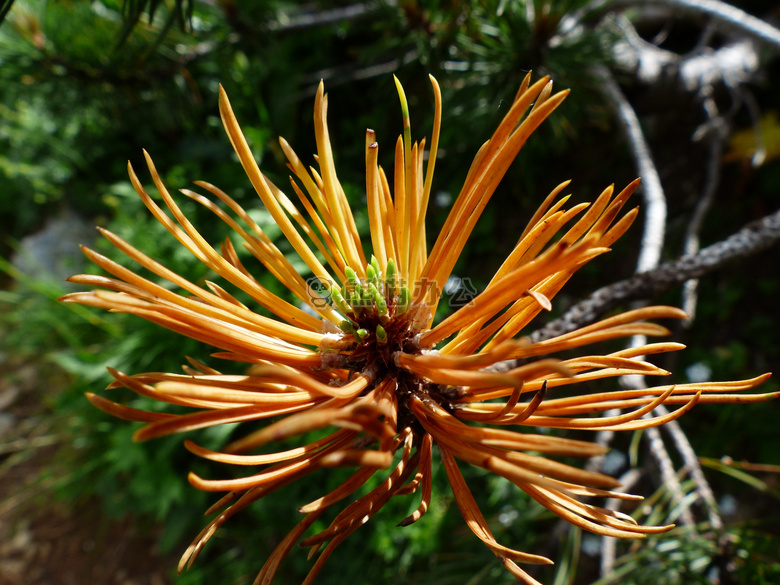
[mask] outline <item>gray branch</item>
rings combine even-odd
[[[667,7],[676,13],[692,16],[706,17],[721,31],[727,33],[737,33],[751,37],[762,43],[780,51],[780,30],[764,21],[720,0],[640,0],[616,0],[611,7],[630,6],[662,6]]]
[[[680,481],[680,477],[675,470],[673,463],[661,435],[660,431],[658,427],[651,427],[645,430],[646,436],[649,446],[649,451],[658,465],[659,471],[663,481],[663,486],[670,492],[672,500],[671,504],[673,508],[681,505],[685,500],[685,494]],[[683,524],[689,528],[695,526],[695,520],[692,512],[689,507],[684,507],[680,514],[680,519]],[[654,414],[648,414],[642,418],[650,418]]]
[[[637,272],[646,272],[657,266],[662,252],[666,222],[666,202],[662,185],[648,145],[636,114],[618,86],[609,70],[600,64],[593,69],[602,82],[601,87],[619,121],[629,143],[637,170],[642,179],[640,189],[645,201],[645,229],[643,234],[640,254],[637,265]]]
[[[715,498],[711,488],[705,477],[697,456],[678,420],[673,420],[665,423],[664,428],[670,435],[687,468],[706,509],[710,525],[714,530],[722,530],[723,522],[720,516]],[[653,411],[658,415],[663,416],[669,413],[665,406],[660,405]]]
[[[367,3],[359,3],[330,9],[313,8],[308,11],[304,9],[299,12],[290,14],[283,12],[279,13],[276,20],[269,22],[267,26],[269,30],[279,30],[290,31],[344,22],[363,17],[377,10],[378,6]]]
[[[667,50],[645,40],[638,34],[631,20],[620,14],[610,14],[605,19],[605,25],[617,30],[623,38],[614,44],[612,55],[619,70],[629,73],[642,83],[652,85],[668,80],[677,80],[683,89],[689,92],[696,92],[702,88],[722,83],[734,88],[751,80],[759,70],[759,53],[755,42],[751,39],[739,39],[717,49],[705,47],[688,54],[683,55]]]

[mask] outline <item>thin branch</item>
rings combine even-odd
[[[723,529],[723,522],[718,512],[716,500],[708,482],[703,473],[698,457],[681,426],[677,420],[672,420],[664,425],[664,429],[669,433],[688,470],[694,482],[696,489],[705,505],[711,527],[716,530]],[[659,405],[654,411],[654,415],[663,416],[670,412],[663,405]]]
[[[614,28],[623,37],[613,46],[612,55],[618,69],[629,73],[645,85],[655,85],[665,80],[676,79],[681,87],[690,92],[696,92],[718,83],[724,83],[731,87],[735,87],[752,79],[760,69],[759,51],[753,39],[744,39],[729,43],[716,49],[701,47],[685,55],[679,54],[657,46],[643,39],[637,32],[632,21],[621,14],[609,14],[604,20],[604,25],[609,28]]]
[[[737,32],[742,35],[746,35],[775,49],[780,51],[780,30],[761,19],[751,15],[736,7],[719,0],[616,0],[611,6],[616,8],[624,6],[665,6],[671,8],[674,12],[696,16],[704,16],[710,19],[719,30],[729,33]]]
[[[658,427],[650,427],[645,430],[645,435],[651,455],[656,459],[662,479],[662,483],[671,494],[673,505],[680,505],[684,500],[685,496],[680,482],[680,478],[675,469]],[[686,507],[681,511],[680,518],[683,524],[690,527],[696,523],[690,508]],[[635,384],[637,388],[646,389],[647,385],[643,376],[638,376]],[[659,414],[660,410],[656,409],[651,413],[646,414],[642,418],[650,418]]]
[[[664,263],[652,271],[640,274],[597,290],[586,299],[573,306],[564,315],[529,335],[532,341],[537,342],[569,332],[593,322],[612,309],[628,301],[640,299],[650,299],[692,278],[699,278],[732,262],[744,259],[770,248],[780,241],[780,210],[747,225],[739,231],[727,238],[703,249],[695,255],[683,257],[675,261]]]
[[[379,8],[372,3],[360,3],[329,9],[318,7],[309,11],[303,11],[291,14],[280,13],[276,20],[267,24],[268,30],[281,30],[288,31],[314,27],[337,23],[341,23],[363,17]]]
[[[719,114],[718,109],[712,94],[712,86],[707,86],[702,104],[707,116],[707,120],[694,135],[694,141],[700,136],[708,140],[709,152],[704,185],[701,196],[688,225],[683,252],[683,256],[689,256],[697,253],[700,248],[699,234],[705,217],[712,205],[720,178],[720,164],[725,136],[723,121]],[[695,317],[697,302],[698,279],[690,279],[683,284],[682,299],[682,308],[688,315],[684,325],[689,326]]]
[[[594,68],[596,74],[602,81],[601,88],[622,125],[631,148],[639,176],[642,177],[641,191],[645,201],[645,229],[643,235],[640,255],[637,265],[637,272],[645,272],[657,266],[661,253],[663,243],[666,220],[666,203],[660,179],[636,114],[606,67],[599,65]]]
[[[685,497],[678,476],[662,438],[658,427],[651,427],[646,430],[646,438],[648,442],[649,450],[658,463],[664,487],[672,494],[672,504],[677,505],[683,502]],[[687,507],[680,512],[680,519],[685,526],[691,527],[695,525],[695,520],[689,507]],[[647,417],[654,416],[654,413],[648,413]]]
[[[612,572],[616,558],[616,546],[619,539],[614,537],[602,536],[602,541],[600,571],[600,575],[604,577]],[[627,492],[642,478],[642,472],[635,468],[631,468],[618,479],[622,486],[616,491]],[[621,500],[613,499],[609,499],[605,506],[607,510],[618,511],[621,504]]]

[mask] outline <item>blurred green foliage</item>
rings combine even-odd
[[[17,0],[0,28],[0,224],[0,257],[9,258],[20,240],[68,208],[106,227],[187,278],[198,282],[209,275],[147,212],[124,177],[129,158],[144,183],[150,182],[140,151],[146,147],[171,190],[207,179],[253,210],[256,198],[232,153],[218,117],[217,89],[223,83],[260,166],[280,186],[288,175],[276,137],[283,134],[306,162],[313,151],[312,96],[321,77],[330,93],[329,117],[340,177],[359,208],[363,175],[363,137],[366,126],[377,131],[385,168],[402,123],[390,73],[401,77],[410,101],[414,136],[429,134],[433,111],[428,72],[440,79],[444,95],[444,119],[429,233],[435,233],[458,190],[472,157],[504,113],[526,71],[554,75],[557,84],[576,91],[526,147],[479,224],[456,272],[483,284],[510,248],[541,197],[561,181],[573,177],[579,200],[591,198],[612,181],[625,185],[635,173],[598,93],[588,66],[607,61],[614,33],[585,27],[583,34],[551,42],[574,11],[587,24],[587,1],[500,0],[472,3],[448,1],[347,4],[333,0],[304,5],[278,0],[243,2],[72,0],[68,2]],[[206,361],[208,349],[140,320],[53,302],[66,291],[62,283],[30,279],[4,259],[0,268],[16,281],[0,294],[0,324],[6,353],[70,373],[72,385],[47,391],[44,399],[68,440],[50,470],[60,496],[74,502],[97,496],[110,515],[132,514],[162,526],[161,548],[178,552],[200,529],[213,496],[193,490],[185,479],[189,469],[209,478],[236,472],[189,457],[177,436],[139,445],[130,440],[134,425],[113,420],[91,407],[82,394],[108,384],[107,365],[126,372],[179,371],[185,355]],[[514,581],[465,526],[450,498],[445,473],[436,471],[433,506],[423,520],[408,528],[394,526],[417,505],[416,497],[395,500],[335,554],[318,583],[508,584]],[[759,259],[748,267],[756,277],[746,280],[737,270],[712,277],[716,285],[703,288],[696,325],[687,335],[692,346],[675,369],[703,363],[717,379],[750,377],[780,363],[780,345],[776,334],[778,273]],[[337,484],[338,474],[327,473],[291,485],[237,517],[213,539],[191,571],[178,579],[179,585],[249,583],[267,555],[297,521],[295,508]],[[562,554],[556,583],[575,583],[578,535],[562,538],[555,518],[507,482],[479,471],[463,470],[498,538],[516,548]],[[765,406],[698,409],[690,418],[694,445],[711,457],[730,452],[778,464],[779,440]],[[709,539],[678,531],[643,548],[631,548],[617,565],[624,583],[673,582],[660,560],[674,547],[678,583],[703,582],[712,559],[723,552]],[[776,163],[755,179],[735,175],[728,185],[754,181],[742,201],[725,200],[713,213],[717,240],[763,210],[776,209],[780,169]],[[733,549],[764,557],[758,564],[737,561],[740,583],[771,582],[778,574],[777,534],[735,523]],[[596,266],[574,281],[564,301],[633,270],[638,228],[604,266]],[[208,240],[218,242],[227,232],[195,203],[179,202]],[[299,581],[309,568],[300,551],[280,569],[279,583]],[[190,439],[214,449],[230,438],[232,426],[196,433]],[[682,232],[689,208],[680,197],[670,203],[672,238]],[[260,209],[256,218],[272,237],[279,233]],[[281,294],[280,285],[258,271],[260,283]],[[745,431],[724,435],[706,431],[726,425]],[[534,575],[552,583],[556,570],[544,568]],[[99,239],[95,249],[125,263]],[[142,408],[162,407],[136,397]],[[736,493],[747,488],[727,483]]]

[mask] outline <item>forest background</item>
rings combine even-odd
[[[156,0],[5,1],[0,3],[0,493],[0,584],[229,584],[250,583],[266,556],[295,522],[294,507],[319,495],[318,485],[294,485],[228,523],[189,572],[174,578],[175,559],[205,523],[201,513],[212,500],[186,483],[187,470],[209,475],[222,471],[189,455],[177,436],[141,444],[130,441],[133,425],[109,418],[89,405],[83,394],[108,384],[107,365],[129,372],[179,370],[184,354],[205,360],[208,349],[127,315],[104,315],[54,301],[69,290],[63,278],[86,269],[77,244],[109,249],[91,226],[102,224],[193,281],[209,276],[148,214],[126,178],[127,159],[142,167],[142,148],[149,150],[167,185],[177,189],[205,179],[234,196],[273,237],[279,235],[241,172],[219,122],[216,89],[223,83],[261,167],[280,186],[288,175],[276,137],[282,135],[301,154],[315,152],[312,118],[313,95],[320,78],[330,95],[329,121],[341,179],[355,203],[364,196],[363,136],[369,126],[386,146],[403,130],[392,74],[403,82],[418,135],[429,134],[433,110],[428,73],[443,85],[444,117],[429,233],[441,225],[475,152],[501,118],[526,72],[550,76],[573,93],[523,150],[479,223],[455,273],[483,287],[544,196],[566,178],[576,201],[590,201],[611,182],[621,187],[641,174],[641,219],[608,256],[588,265],[556,300],[552,318],[583,319],[572,307],[602,285],[624,282],[602,293],[614,302],[583,307],[600,314],[644,300],[686,307],[693,316],[673,333],[690,348],[658,364],[675,372],[672,381],[744,379],[780,367],[780,215],[780,32],[771,23],[780,19],[780,8],[759,0],[724,3],[715,0],[589,1],[580,0],[316,2]],[[780,404],[698,406],[670,433],[639,433],[609,440],[614,452],[602,464],[656,504],[655,511],[633,510],[641,521],[678,522],[675,531],[638,545],[611,542],[567,528],[506,481],[472,470],[467,479],[501,542],[559,559],[555,567],[533,573],[546,583],[777,583],[780,579]],[[511,584],[512,578],[464,526],[440,469],[431,512],[416,526],[397,528],[407,502],[390,507],[340,548],[318,583]],[[214,243],[227,235],[192,202],[180,203],[208,239]],[[655,253],[666,271],[626,285],[638,266]],[[298,582],[308,569],[303,559],[283,565],[280,583]],[[217,446],[232,429],[198,435],[199,444]],[[685,255],[701,270],[687,273],[677,260]],[[272,290],[279,288],[260,271],[254,275]]]

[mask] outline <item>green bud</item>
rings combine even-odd
[[[372,254],[370,263],[374,270],[378,278],[381,273],[379,262],[376,257]]]
[[[358,285],[359,281],[356,274],[354,270],[348,266],[345,269],[345,274],[349,283],[354,286]]]
[[[367,281],[370,283],[374,283],[377,279],[377,273],[370,263],[366,268]]]
[[[388,312],[387,305],[385,300],[374,284],[370,284],[369,288],[375,307],[376,305],[377,313],[380,317],[387,316]]]
[[[355,331],[354,335],[356,336],[357,340],[363,342],[364,338],[368,336],[368,332],[365,328],[360,328]]]
[[[354,270],[348,266],[345,269],[345,274],[348,283],[347,292],[347,300],[354,310],[357,313],[361,307],[361,299],[363,295],[363,290],[359,280]]]
[[[378,342],[381,343],[386,343],[387,339],[387,334],[385,330],[382,326],[378,324],[376,327],[376,337]]]
[[[339,326],[342,331],[349,334],[353,332],[354,330],[354,325],[351,320],[346,319],[342,320]]]
[[[388,293],[388,297],[391,298],[395,296],[396,280],[396,266],[394,261],[391,257],[387,262],[385,278],[385,281]]]
[[[411,303],[411,293],[407,286],[402,286],[399,292],[398,299],[396,306],[396,314],[401,314],[405,313],[408,309]]]
[[[338,288],[334,286],[331,290],[331,298],[336,309],[345,314],[353,312],[351,307],[347,303]]]
[[[355,314],[359,314],[362,302],[361,301],[361,297],[356,290],[346,290],[346,301],[351,308],[351,312]]]

